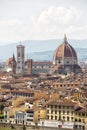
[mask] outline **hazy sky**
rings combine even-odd
[[[75,39],[87,39],[87,0],[0,0],[0,43],[3,42],[15,42],[25,40],[35,40],[50,39],[54,39],[63,38],[63,35],[66,33],[68,37],[68,38]]]

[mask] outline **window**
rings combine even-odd
[[[49,110],[47,110],[47,113],[49,113]]]
[[[69,111],[67,111],[67,114],[69,114]]]
[[[55,108],[57,108],[57,105],[55,105]]]
[[[79,119],[79,122],[81,122],[81,119]]]
[[[53,114],[53,110],[51,110],[51,114]]]
[[[75,122],[77,122],[77,119],[75,119]]]
[[[55,120],[57,120],[57,116],[55,116]]]
[[[83,119],[83,123],[85,123],[85,119]]]
[[[18,53],[18,57],[20,57],[20,53]]]
[[[84,112],[83,114],[82,112],[82,116],[85,116]]]
[[[7,114],[7,111],[4,112]]]
[[[52,108],[53,108],[52,104],[51,107]]]
[[[53,120],[53,116],[51,116],[51,120]]]
[[[47,119],[49,119],[49,116],[47,116]]]
[[[79,117],[81,115],[79,112]]]
[[[67,109],[69,109],[69,106],[67,106]]]
[[[61,120],[61,116],[59,116],[59,120]]]
[[[65,120],[65,116],[63,116],[63,120]]]
[[[71,117],[72,122],[73,121],[73,117]]]
[[[55,110],[55,114],[57,114],[57,110]]]
[[[33,119],[27,119],[27,121],[33,121]]]
[[[67,117],[67,121],[69,121],[69,117]]]
[[[30,115],[30,117],[33,117],[33,115]]]
[[[65,111],[63,111],[63,114],[65,114]]]

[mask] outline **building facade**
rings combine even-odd
[[[25,119],[25,112],[19,111],[17,112],[16,112],[14,117],[15,121],[15,125],[16,124],[24,125]]]
[[[60,102],[54,101],[56,102],[53,101],[49,103],[48,102],[47,109],[47,119],[49,120],[53,120],[58,121],[56,120],[62,121],[73,122],[74,120],[74,103],[70,102]]]

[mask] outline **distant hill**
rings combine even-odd
[[[53,56],[54,50],[50,51],[36,52],[27,54],[29,58],[31,58],[36,61],[52,61],[53,60]],[[86,49],[82,48],[77,48],[74,50],[76,50],[79,62],[80,61],[86,61],[87,59],[87,47]]]
[[[59,39],[55,39],[51,40],[30,40],[22,41],[21,44],[25,45],[25,51],[26,55],[24,56],[27,58],[31,58],[35,60],[52,60],[53,56],[53,53],[56,48],[61,44],[63,40]],[[69,39],[68,41],[75,49],[77,53],[78,57],[79,60],[83,59],[87,59],[87,40],[71,40]],[[10,43],[12,44],[8,44],[6,45],[0,46],[0,61],[4,61],[10,57],[12,57],[13,53],[14,53],[16,57],[16,46],[20,44],[21,43]]]

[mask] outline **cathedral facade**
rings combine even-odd
[[[54,52],[53,59],[53,63],[48,61],[44,62],[45,61],[41,62],[36,61],[36,62],[31,59],[27,59],[25,62],[24,56],[25,58],[25,53],[24,48],[26,47],[22,45],[18,45],[17,48],[17,63],[16,61],[13,54],[13,58],[10,58],[6,63],[6,67],[8,67],[8,66],[13,69],[12,70],[13,73],[22,74],[38,74],[42,73],[53,74],[63,74],[78,73],[82,73],[81,67],[78,64],[78,60],[77,55],[75,50],[68,42],[66,36],[65,36],[62,44],[60,44],[60,46],[56,48],[56,50]]]

